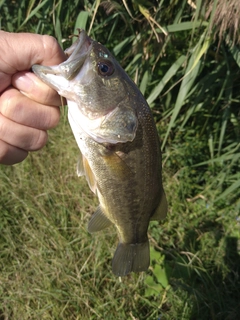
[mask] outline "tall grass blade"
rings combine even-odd
[[[77,16],[77,17],[74,27],[74,31],[75,33],[77,29],[82,29],[87,30],[87,24],[89,17],[89,13],[86,11],[81,11]],[[74,42],[74,39],[73,40]]]
[[[238,180],[236,181],[222,193],[215,199],[215,202],[220,201],[218,200],[223,199],[237,191],[239,191],[240,185],[240,178],[238,175]]]
[[[139,88],[142,94],[144,95],[149,81],[149,74],[148,70],[146,71],[145,72],[142,78]]]
[[[44,6],[45,6],[46,3],[48,3],[48,0],[44,0],[38,4],[37,7],[32,10],[22,23],[19,27],[17,31],[20,31],[23,26],[26,25],[29,20],[38,13],[40,9]]]
[[[60,45],[62,45],[62,38],[63,40],[62,33],[62,26],[59,18],[57,15],[55,22],[54,28],[56,37]]]
[[[198,71],[200,66],[200,60],[204,54],[205,54],[209,47],[210,43],[210,39],[205,39],[205,33],[200,39],[200,40],[194,49],[190,57],[186,71],[181,84],[175,105],[173,109],[170,122],[164,139],[162,145],[163,149],[165,145],[169,134],[172,128],[184,102],[195,80],[198,75]]]
[[[208,23],[204,21],[195,21],[191,22],[183,22],[170,25],[167,26],[166,29],[169,32],[167,33],[183,32],[181,31],[191,30],[193,33],[194,31],[194,29],[205,27],[209,26],[208,25]],[[161,30],[159,29],[156,30],[159,32],[161,32]]]
[[[174,62],[161,80],[154,88],[147,99],[148,104],[151,105],[155,100],[161,93],[165,86],[172,78],[178,71],[180,67],[182,67],[183,64],[186,59],[186,56],[182,55]]]
[[[229,48],[229,50],[232,54],[232,55],[236,62],[239,68],[240,68],[240,51],[239,46],[235,45],[233,45],[233,42],[228,38],[230,37],[226,37],[226,42]]]
[[[116,56],[128,45],[135,39],[135,36],[130,36],[126,38],[121,42],[114,47],[113,50],[114,55]]]

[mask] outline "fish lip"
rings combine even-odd
[[[78,38],[73,44],[73,45],[66,49],[64,52],[66,54],[68,58],[71,57],[71,59],[75,59],[75,58],[79,52],[80,51],[86,50],[86,53],[90,51],[90,47],[92,46],[93,40],[89,37],[84,29],[78,29],[79,35],[78,33]]]
[[[94,41],[89,37],[85,31],[80,29],[78,38],[74,44],[70,47],[65,50],[65,53],[68,58],[63,62],[58,65],[53,66],[33,65],[31,70],[44,82],[57,91],[59,88],[57,84],[58,81],[56,79],[56,84],[52,77],[49,79],[50,74],[51,76],[62,77],[67,80],[71,80],[79,71],[82,67],[87,57],[92,50],[92,46]]]

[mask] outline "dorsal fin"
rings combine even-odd
[[[150,219],[152,221],[157,221],[161,220],[165,218],[167,214],[168,206],[165,194],[163,189],[162,188],[161,197],[161,198],[158,206],[154,212]]]

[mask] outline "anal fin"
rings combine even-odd
[[[101,207],[99,205],[97,209],[91,218],[88,225],[88,232],[91,233],[97,232],[102,230],[112,225],[112,222],[106,217],[102,211]]]

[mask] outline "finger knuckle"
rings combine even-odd
[[[43,35],[42,39],[43,43],[44,50],[47,52],[52,54],[52,56],[53,56],[59,52],[59,49],[60,47],[56,39],[53,37],[49,35]]]
[[[34,136],[30,146],[29,147],[29,151],[35,151],[39,150],[45,146],[47,142],[48,138],[47,132],[42,130],[37,130],[37,131]]]
[[[0,141],[0,163],[3,164],[8,165],[12,165],[18,163],[22,161],[27,157],[28,153],[27,151],[20,149],[8,144],[5,142],[1,140]]]
[[[6,128],[7,129],[5,118],[1,113],[0,116],[0,138],[3,139],[4,139],[5,135],[6,131],[7,132]]]
[[[8,152],[8,145],[0,140],[0,163],[4,164],[5,163]]]
[[[49,116],[47,120],[48,122],[48,128],[50,129],[56,127],[58,125],[60,118],[60,111],[58,107],[51,107],[51,116]]]
[[[14,112],[14,108],[18,108],[18,104],[16,104],[15,98],[13,94],[12,95],[12,90],[8,90],[2,95],[1,100],[1,114],[6,117],[9,118],[11,118]]]

